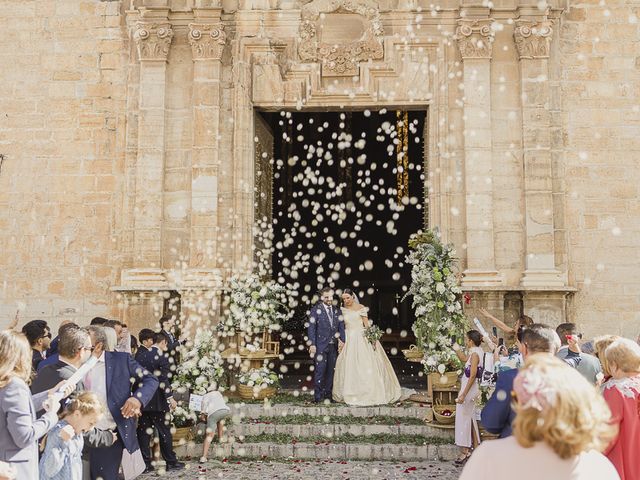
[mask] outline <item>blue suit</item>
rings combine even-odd
[[[57,363],[59,359],[59,354],[57,353],[53,353],[45,359],[38,363],[37,372],[39,372],[45,367],[49,365],[52,365]]]
[[[317,403],[325,399],[331,399],[336,360],[338,353],[338,337],[343,343],[345,339],[345,329],[344,322],[339,309],[333,306],[327,307],[323,302],[319,302],[311,308],[309,317],[308,334],[309,344],[316,347],[314,378],[314,398]],[[328,309],[333,314],[331,319],[329,315]]]
[[[512,435],[512,424],[515,417],[515,413],[511,407],[512,398],[511,395],[513,388],[514,381],[519,371],[518,369],[511,369],[499,373],[497,378],[495,391],[483,409],[481,415],[481,422],[484,428],[489,432],[495,434],[499,434],[500,438],[504,438]]]
[[[170,380],[172,375],[168,355],[155,348],[148,349],[142,344],[136,354],[136,361],[149,371],[154,372],[160,382],[159,387],[149,402],[144,408],[138,424],[138,439],[145,464],[151,467],[152,460],[150,447],[151,433],[154,427],[158,432],[160,443],[160,448],[162,456],[168,465],[177,464],[176,455],[172,447],[172,437],[170,423],[168,419],[169,405],[168,400],[173,397]]]
[[[90,449],[91,479],[103,478],[103,480],[117,480],[124,447],[130,454],[139,449],[137,434],[137,419],[133,417],[125,419],[122,414],[121,409],[125,402],[132,396],[140,401],[143,406],[147,405],[157,390],[159,383],[156,378],[133,359],[130,354],[121,352],[105,352],[105,363],[107,398],[107,406],[117,426],[118,439],[111,447]]]

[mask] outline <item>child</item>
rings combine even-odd
[[[203,446],[203,455],[200,459],[200,463],[206,463],[209,448],[217,429],[218,438],[220,442],[224,431],[223,419],[229,416],[230,412],[229,407],[225,404],[224,399],[221,393],[216,391],[212,391],[204,395],[201,408],[202,415],[207,417],[207,423],[206,434]]]
[[[83,480],[82,464],[83,433],[93,428],[103,412],[103,407],[97,396],[93,392],[85,391],[72,398],[65,407],[60,420],[48,435],[44,452],[40,461],[40,480]]]

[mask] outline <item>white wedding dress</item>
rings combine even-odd
[[[398,379],[389,360],[380,343],[376,343],[375,350],[364,334],[364,328],[361,315],[366,315],[366,308],[357,311],[342,308],[342,313],[345,323],[345,344],[336,361],[333,388],[333,400],[355,406],[368,406],[388,404],[400,399],[402,392]]]

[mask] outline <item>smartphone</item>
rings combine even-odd
[[[495,326],[491,328],[493,329],[492,330],[493,336],[497,338],[498,334],[497,333],[497,328]]]
[[[498,347],[503,346],[504,346],[504,338],[499,338],[498,341]]]

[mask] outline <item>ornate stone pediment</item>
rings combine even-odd
[[[514,38],[520,59],[548,58],[550,43],[553,31],[551,21],[543,21],[539,22],[524,20],[517,20],[514,32]]]
[[[384,57],[383,41],[383,30],[377,5],[369,0],[315,0],[302,8],[302,21],[299,28],[298,51],[301,60],[307,62],[321,62],[323,76],[352,76],[358,74],[360,62]]]

